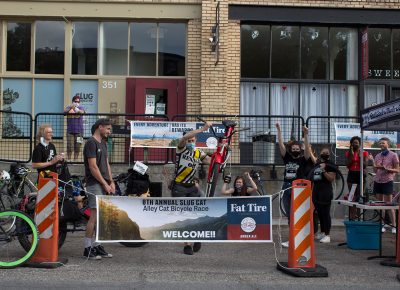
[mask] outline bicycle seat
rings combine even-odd
[[[222,124],[226,127],[233,127],[237,125],[238,124],[234,121],[230,120],[225,120],[221,122],[223,123]]]

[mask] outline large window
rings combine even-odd
[[[377,79],[384,79],[391,78],[391,29],[375,28],[368,28],[368,41],[369,63],[370,77]]]
[[[159,41],[158,46],[159,51],[158,52],[158,75],[163,76],[184,76],[185,74],[186,37],[186,28],[185,24],[162,23],[159,24],[158,37]]]
[[[97,75],[97,66],[98,44],[98,22],[74,22],[72,25],[72,74],[89,75]]]
[[[242,57],[241,62],[241,77],[258,78],[269,78],[270,74],[270,26],[262,25],[245,25],[247,24],[241,26],[241,53]]]
[[[64,74],[64,58],[65,40],[64,21],[37,21],[36,24],[35,55],[35,73],[40,74]]]
[[[328,67],[327,63],[328,57],[328,27],[302,27],[301,32],[301,79],[327,79],[328,73]]]
[[[100,59],[101,75],[127,75],[127,69],[128,33],[128,23],[124,22],[105,22],[100,24],[100,43],[101,55]]]
[[[30,71],[31,65],[31,23],[22,23],[8,22],[7,27],[7,71]]]
[[[156,76],[157,40],[157,23],[132,23],[130,26],[130,71],[130,75]]]

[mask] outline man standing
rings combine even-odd
[[[97,260],[103,258],[110,258],[113,256],[106,252],[104,248],[99,244],[95,245],[93,241],[96,221],[97,216],[96,195],[100,195],[113,194],[115,191],[115,185],[112,179],[111,169],[108,160],[106,139],[111,133],[111,120],[102,118],[96,121],[92,128],[92,137],[88,139],[84,147],[84,155],[85,175],[87,184],[86,188],[88,193],[88,204],[90,208],[90,217],[86,227],[84,256],[86,258]]]
[[[381,153],[377,154],[373,160],[371,155],[370,157],[373,161],[373,165],[376,175],[374,178],[374,188],[373,190],[379,200],[389,203],[392,201],[393,185],[393,181],[395,176],[399,171],[399,160],[397,154],[389,150],[390,142],[388,138],[384,137],[379,140],[379,145],[381,149]],[[391,209],[392,226],[392,233],[396,234],[396,218],[395,211]],[[382,232],[386,231],[384,227],[382,227]],[[383,217],[385,214],[383,211]]]
[[[83,116],[81,115],[85,113],[84,107],[80,105],[80,97],[77,95],[72,98],[72,104],[67,106],[64,111],[64,113],[67,113],[67,159],[71,160],[72,151],[74,151],[74,159],[77,160],[79,156],[81,145],[83,141]]]
[[[39,126],[37,136],[38,143],[34,149],[32,157],[32,167],[38,170],[39,175],[42,171],[46,171],[48,170],[53,172],[57,172],[57,168],[56,166],[58,162],[63,160],[63,155],[57,155],[56,149],[53,143],[51,143],[53,134],[52,128],[50,124],[43,124]]]
[[[172,185],[171,194],[174,197],[200,197],[199,191],[194,181],[194,177],[197,171],[198,164],[205,159],[209,159],[205,152],[195,148],[197,134],[207,130],[211,127],[211,123],[207,122],[202,128],[184,133],[182,138],[180,139],[176,149],[176,161],[175,178]],[[185,243],[184,249],[184,253],[188,255],[193,255],[193,252],[198,252],[201,247],[201,243],[193,243],[193,247],[191,243]]]

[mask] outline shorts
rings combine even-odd
[[[373,190],[375,194],[391,195],[393,193],[394,189],[393,181],[390,181],[386,183],[380,183],[374,182]]]
[[[67,152],[70,153],[73,151],[76,153],[80,152],[81,145],[82,143],[77,142],[77,138],[81,138],[82,136],[82,134],[78,133],[67,133]]]
[[[200,197],[200,194],[198,189],[193,183],[193,186],[184,186],[178,183],[174,183],[172,187],[171,193],[172,197]]]
[[[88,207],[92,209],[96,209],[97,208],[96,201],[96,196],[99,195],[104,195],[107,193],[99,183],[93,183],[95,184],[87,185],[86,188],[88,199]]]
[[[347,177],[347,183],[356,184],[360,185],[360,171],[349,171]],[[364,182],[366,177],[366,176],[364,173]]]

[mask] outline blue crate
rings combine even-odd
[[[348,248],[352,249],[361,250],[375,250],[379,249],[379,237],[381,229],[381,224],[376,222],[354,221],[344,221],[346,228],[347,244]]]

